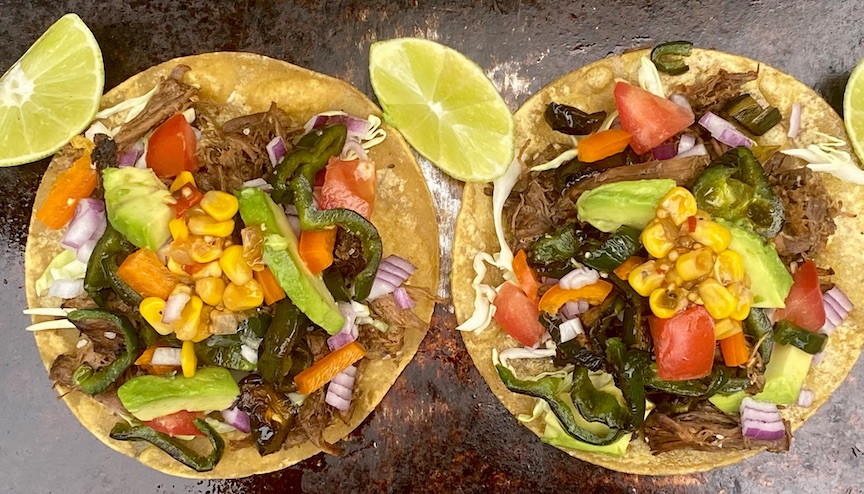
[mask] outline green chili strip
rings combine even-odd
[[[761,357],[763,365],[767,364],[770,360],[774,342],[772,323],[763,309],[755,308],[751,308],[749,315],[745,320],[743,326],[744,333],[753,339],[754,344],[761,341],[758,351]]]
[[[699,379],[676,381],[666,381],[659,378],[656,363],[653,363],[645,369],[645,386],[671,394],[682,396],[698,398],[707,398],[717,393],[726,394],[742,390],[749,384],[746,378],[732,378],[730,370],[724,366],[716,365],[711,374],[703,379]]]
[[[73,374],[73,382],[89,395],[94,395],[104,391],[121,376],[140,354],[139,342],[137,333],[127,318],[101,309],[79,309],[68,314],[67,319],[80,328],[86,325],[88,320],[104,320],[110,323],[114,331],[121,331],[124,337],[125,351],[111,363],[94,372],[88,365],[81,365]]]
[[[617,383],[628,405],[630,414],[630,428],[639,430],[644,420],[646,407],[645,400],[645,390],[643,372],[644,362],[650,359],[647,355],[643,355],[636,351],[627,351],[620,338],[609,338],[607,342],[607,348],[606,352],[609,363],[613,370],[613,374],[617,379]]]
[[[584,249],[580,249],[580,257],[583,264],[598,270],[608,273],[620,266],[626,259],[633,255],[642,247],[640,239],[641,231],[628,226],[623,226],[601,242],[590,242]]]
[[[590,422],[600,422],[611,428],[625,429],[627,425],[627,411],[621,407],[615,396],[605,392],[597,390],[589,378],[587,368],[580,366],[573,371],[573,382],[570,394],[574,404],[581,415]]]
[[[693,44],[687,41],[675,41],[660,44],[654,47],[651,52],[650,58],[659,71],[672,75],[678,75],[684,73],[689,70],[689,66],[685,64],[682,58],[691,55]]]
[[[780,112],[776,107],[770,106],[763,108],[750,95],[745,93],[735,98],[727,103],[724,110],[731,118],[744,127],[751,133],[757,136],[761,136],[782,121],[782,116]]]
[[[135,246],[108,223],[106,230],[97,242],[89,260],[84,280],[84,287],[90,297],[101,307],[106,307],[101,291],[110,288],[114,288],[115,283],[110,280],[103,262],[114,255],[127,255],[135,251]],[[116,279],[116,261],[114,261],[114,276]],[[117,278],[121,283],[126,284]]]
[[[364,300],[370,292],[382,255],[382,242],[375,226],[356,212],[342,208],[323,210],[318,210],[313,203],[311,182],[302,174],[296,177],[290,184],[290,188],[294,195],[295,206],[297,207],[300,223],[303,230],[322,230],[334,225],[338,225],[360,240],[366,265],[356,276],[353,282],[354,288],[354,296],[356,300]]]
[[[827,340],[827,335],[808,331],[786,320],[781,320],[776,325],[774,329],[774,340],[779,344],[791,345],[811,355],[815,355],[823,350]]]
[[[274,188],[272,194],[275,201],[283,203],[291,202],[290,190],[289,185],[295,176],[295,172],[304,175],[309,183],[314,183],[316,173],[325,167],[330,157],[339,155],[345,143],[347,136],[347,127],[341,123],[313,130],[300,139],[291,152],[287,154],[277,166],[269,181]]]
[[[293,365],[292,352],[306,333],[310,320],[293,304],[289,298],[285,298],[276,305],[275,312],[261,344],[258,368],[264,380],[281,389],[286,385],[293,386],[293,380],[287,377]]]
[[[153,444],[178,461],[198,472],[204,472],[212,470],[222,457],[224,450],[224,442],[220,435],[202,419],[194,419],[194,424],[206,437],[212,446],[212,451],[204,457],[183,444],[180,440],[146,426],[142,425],[131,425],[125,422],[119,422],[111,429],[110,436],[114,440],[127,441],[142,440]]]
[[[117,273],[119,266],[117,260],[118,254],[106,256],[102,261],[103,273],[109,285],[120,298],[123,302],[132,307],[138,307],[143,299],[143,297],[130,287]]]

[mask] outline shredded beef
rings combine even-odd
[[[114,361],[123,351],[125,347],[125,340],[122,333],[105,321],[97,319],[91,319],[78,322],[78,328],[81,333],[81,340],[86,341],[85,345],[78,347],[73,355],[60,355],[54,361],[49,372],[49,377],[54,383],[69,388],[75,387],[72,381],[72,376],[75,370],[84,363],[94,369],[98,369]]]
[[[811,258],[826,246],[828,238],[837,230],[833,219],[840,211],[839,205],[831,198],[818,176],[799,159],[780,153],[774,153],[766,162],[764,167],[773,190],[780,198],[785,209],[785,222],[782,230],[774,239],[778,254],[787,264],[799,257]]]
[[[337,235],[334,250],[334,261],[330,269],[335,270],[348,280],[352,279],[364,269],[366,262],[363,256],[362,244],[359,239],[342,228],[340,226],[337,230]]]
[[[195,175],[197,185],[202,191],[215,190],[234,190],[240,188],[243,182],[265,176],[273,169],[265,146],[276,136],[282,137],[288,147],[293,135],[286,130],[293,127],[293,123],[287,113],[280,109],[273,103],[268,111],[239,117],[225,123],[221,129],[213,125],[207,125],[206,118],[201,126],[202,138],[199,148],[201,167]]]
[[[334,456],[339,456],[344,453],[344,449],[329,443],[323,438],[323,432],[330,423],[333,416],[333,408],[326,404],[324,390],[320,389],[307,396],[300,408],[296,423],[288,434],[282,448],[298,445],[308,440],[323,451]]]
[[[673,91],[685,94],[698,117],[709,111],[716,113],[723,108],[729,100],[740,95],[742,85],[757,78],[759,71],[752,71],[740,73],[731,73],[721,69],[717,73],[701,79],[697,82],[689,86],[679,85]]]
[[[185,110],[192,106],[193,100],[199,89],[180,81],[183,76],[190,68],[184,65],[179,65],[173,69],[168,78],[161,81],[156,90],[141,113],[131,120],[123,125],[115,137],[116,151],[121,153],[143,136],[172,116]]]
[[[388,325],[388,330],[383,332],[370,325],[359,325],[359,340],[370,357],[379,359],[388,356],[401,361],[405,330],[410,328],[420,331],[425,330],[428,325],[417,317],[411,309],[402,309],[398,307],[392,295],[387,295],[368,303],[374,318],[385,321]]]
[[[603,184],[625,181],[667,178],[675,180],[680,186],[688,186],[695,178],[698,173],[708,166],[710,158],[706,156],[692,156],[683,158],[674,158],[666,160],[657,160],[626,166],[611,168],[577,183],[567,190],[566,195],[574,203],[583,192],[593,189]]]

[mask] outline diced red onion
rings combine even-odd
[[[744,408],[753,409],[758,411],[769,412],[777,412],[778,410],[776,404],[765,402],[755,400],[749,397],[745,397],[740,406],[740,411],[744,411]]]
[[[798,136],[800,129],[802,108],[801,103],[796,101],[792,104],[790,118],[790,123],[788,131],[787,136],[794,139]]]
[[[181,348],[165,347],[160,347],[155,349],[150,362],[151,365],[177,366],[181,365]]]
[[[184,292],[179,292],[169,296],[167,300],[164,308],[161,322],[165,324],[170,324],[180,319],[182,311],[191,298],[189,294]]]
[[[768,441],[774,441],[782,439],[785,436],[786,430],[785,424],[781,421],[768,423],[754,420],[755,421],[742,422],[742,431],[744,436],[752,439]]]
[[[242,344],[241,347],[241,356],[246,360],[252,364],[257,364],[258,360],[258,354],[257,350],[246,344]]]
[[[693,113],[692,108],[686,95],[679,93],[674,93],[668,97],[672,102],[688,110]]]
[[[48,297],[59,297],[65,299],[71,299],[85,293],[83,279],[72,280],[60,279],[56,279],[49,288],[48,293]]]
[[[710,132],[714,138],[723,143],[733,147],[744,146],[748,148],[752,146],[753,142],[737,129],[734,125],[711,112],[706,112],[698,123]]]
[[[256,188],[260,189],[265,192],[269,192],[272,191],[272,185],[267,182],[264,178],[257,178],[255,179],[249,180],[243,183],[241,187],[248,188]]]
[[[98,239],[104,233],[107,223],[105,213],[105,206],[103,202],[97,199],[87,198],[83,198],[78,201],[73,219],[70,222],[67,230],[60,242],[63,247],[70,250],[77,250],[87,241],[93,239]]]
[[[328,112],[329,114],[319,114],[312,117],[304,126],[304,133],[309,133],[312,129],[335,124],[342,124],[346,125],[348,133],[348,138],[355,137],[359,139],[365,137],[371,129],[372,125],[368,120],[357,117],[341,112]]]
[[[135,166],[136,163],[143,154],[145,148],[142,140],[138,140],[129,148],[117,157],[118,168]]]
[[[350,151],[353,151],[357,156],[360,161],[368,161],[368,156],[366,150],[362,146],[358,140],[352,139],[347,139],[339,157],[343,160],[347,158]]]
[[[579,305],[577,301],[567,301],[559,310],[559,314],[562,318],[562,320],[566,321],[572,319],[580,314]]]
[[[751,140],[742,133],[736,129],[724,129],[717,140],[732,147],[751,147],[753,143]]]
[[[359,334],[356,322],[357,315],[350,303],[342,302],[338,302],[337,305],[344,321],[343,326],[339,332],[327,339],[328,346],[332,352],[343,347],[349,343],[356,340]]]
[[[679,155],[693,148],[696,144],[696,136],[692,134],[686,133],[681,136],[678,146],[677,151]]]
[[[352,365],[348,367],[333,378],[328,386],[325,398],[325,402],[333,407],[342,411],[346,411],[349,409],[352,396],[352,391],[355,380],[356,372],[356,367]]]
[[[227,423],[241,432],[248,433],[251,431],[249,414],[235,406],[228,409],[222,410],[221,414]]]
[[[572,270],[562,277],[559,282],[559,286],[564,289],[573,290],[596,283],[600,278],[599,272],[593,269],[586,267],[580,267]]]
[[[655,160],[665,160],[673,158],[677,153],[676,146],[672,143],[664,143],[652,149],[652,155]]]
[[[416,271],[416,267],[408,261],[395,255],[391,255],[381,261],[367,300],[374,300],[391,293],[395,290]]]
[[[407,292],[407,291],[404,287],[400,286],[393,293],[396,304],[400,309],[413,309],[416,305],[416,304]]]
[[[823,294],[823,304],[826,315],[826,320],[819,332],[830,335],[848,316],[849,312],[853,309],[853,305],[844,292],[842,292],[837,285]]]
[[[272,165],[275,167],[287,153],[287,148],[284,141],[281,136],[276,136],[265,146]]]
[[[846,311],[846,316],[854,307],[854,306],[847,296],[840,288],[835,285],[834,287],[826,292],[825,295],[828,295],[830,299],[837,302],[842,309]]]
[[[707,149],[706,149],[705,145],[700,143],[687,150],[680,153],[675,157],[680,158],[695,156],[701,156],[708,155]]]
[[[584,330],[579,318],[577,317],[566,321],[560,324],[559,327],[561,342],[562,343],[569,341],[575,338],[580,334],[584,334]]]
[[[809,389],[803,388],[799,391],[799,396],[797,401],[797,405],[804,408],[809,408],[812,404],[815,395],[813,391]]]
[[[758,440],[772,441],[782,439],[786,433],[786,427],[775,404],[764,402],[759,402],[749,397],[745,397],[740,407],[741,421],[741,426],[744,436]]]
[[[76,252],[76,259],[81,262],[87,264],[98,240],[92,239],[83,243]]]

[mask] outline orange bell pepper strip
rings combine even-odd
[[[561,307],[567,302],[583,299],[592,305],[598,305],[602,303],[612,290],[612,284],[602,279],[594,283],[577,289],[564,289],[557,285],[550,288],[541,298],[539,302],[539,310],[555,315]]]
[[[733,367],[746,364],[749,359],[750,351],[743,332],[739,332],[734,335],[720,341],[721,352],[724,359],[724,363],[729,367]]]
[[[337,232],[335,228],[319,231],[311,230],[303,230],[301,234],[298,248],[300,256],[306,264],[312,274],[318,274],[328,267],[333,263],[333,251],[335,244]]]
[[[85,154],[74,162],[72,166],[58,175],[44,202],[36,214],[36,218],[49,227],[56,230],[66,225],[73,217],[79,199],[89,197],[97,186],[98,180],[97,170],[91,166],[90,152],[85,150]]]
[[[533,271],[527,263],[527,257],[524,251],[520,249],[515,256],[512,263],[513,269],[518,281],[519,286],[532,302],[537,304],[539,299],[538,294],[539,284]]]
[[[331,380],[342,371],[362,358],[366,354],[365,350],[356,340],[337,350],[334,350],[312,365],[295,376],[294,381],[298,388],[298,393],[307,395],[319,389]]]
[[[283,299],[287,296],[285,292],[279,284],[272,272],[272,271],[265,267],[262,271],[253,271],[253,277],[261,286],[265,303],[271,305]]]
[[[648,260],[642,257],[636,256],[632,256],[627,259],[619,266],[612,272],[622,280],[627,280],[630,272],[638,266],[646,262]]]
[[[179,282],[178,278],[165,266],[151,250],[145,248],[138,250],[126,257],[117,270],[118,276],[134,290],[143,297],[156,297],[166,300]]]
[[[620,129],[610,129],[592,134],[577,143],[577,154],[579,161],[586,163],[590,163],[598,161],[621,152],[630,144],[632,137],[630,133]]]
[[[179,366],[161,365],[152,365],[151,363],[155,350],[160,346],[153,346],[146,349],[134,363],[136,365],[140,367],[148,373],[152,375],[163,375],[179,369]]]

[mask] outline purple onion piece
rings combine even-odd
[[[99,200],[90,198],[84,198],[79,200],[73,217],[69,224],[66,232],[60,242],[63,247],[70,250],[77,250],[87,241],[95,238],[98,239],[104,233],[106,226],[105,206],[103,202]]]
[[[76,259],[81,262],[86,264],[88,262],[98,240],[92,239],[83,243],[80,248],[76,252]]]
[[[408,261],[395,255],[391,255],[381,261],[367,300],[373,300],[392,293],[412,274],[416,271],[416,267]]]
[[[794,139],[798,136],[800,129],[802,109],[801,103],[796,101],[792,104],[790,116],[790,123],[788,131],[787,136]]]
[[[671,95],[670,94],[669,98],[672,102],[684,108],[693,113],[693,111],[688,99],[687,96],[681,93],[675,93]]]
[[[284,157],[287,153],[287,148],[284,141],[280,136],[276,136],[265,146],[272,165],[275,167]]]
[[[656,147],[651,150],[653,158],[656,160],[665,160],[673,158],[677,154],[677,150],[675,145],[671,143],[664,143]]]
[[[812,404],[815,395],[813,391],[805,388],[802,388],[799,393],[799,396],[797,401],[797,405],[804,408],[809,408]]]
[[[329,125],[340,124],[346,125],[348,133],[348,138],[356,137],[358,140],[366,136],[372,128],[372,124],[368,120],[357,117],[341,112],[328,115],[319,114],[312,117],[304,126],[305,133],[309,132],[313,129]]]
[[[685,151],[679,153],[676,157],[681,158],[695,156],[701,156],[708,155],[707,149],[706,149],[705,145],[700,143]]]
[[[404,287],[400,286],[393,293],[395,300],[397,306],[401,309],[413,309],[416,305],[416,304],[406,291]]]
[[[134,166],[138,160],[144,153],[144,144],[142,140],[138,140],[129,148],[118,156],[118,168]]]
[[[240,409],[236,406],[222,411],[221,413],[226,422],[241,432],[248,433],[251,431],[250,420],[248,413]]]
[[[716,137],[717,140],[732,147],[745,147],[750,148],[754,143],[742,133],[735,129],[724,129],[718,138]]]
[[[677,150],[678,154],[688,151],[693,148],[696,144],[696,138],[693,134],[685,133],[680,138]]]

